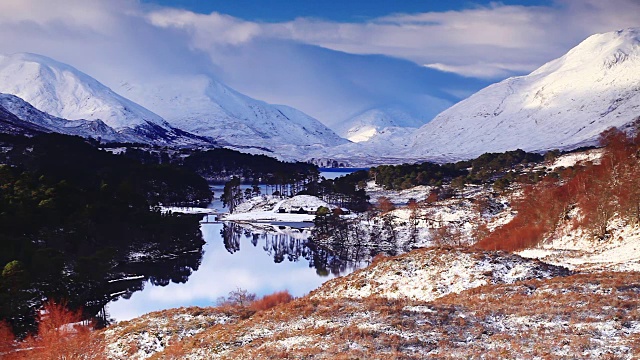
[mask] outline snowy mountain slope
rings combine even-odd
[[[416,129],[425,124],[425,121],[402,110],[393,108],[384,109],[382,108],[371,109],[361,113],[346,121],[336,129],[338,134],[354,142],[365,142],[378,135],[387,128],[402,127]]]
[[[307,146],[311,145],[334,146],[347,142],[318,121],[295,109],[285,106],[268,104],[248,97],[205,75],[197,75],[164,79],[154,83],[136,84],[124,81],[117,90],[123,94],[163,116],[174,127],[200,135],[215,138],[232,145],[262,147],[270,149],[283,145]]]
[[[10,55],[0,55],[0,92],[15,95],[34,106],[38,110],[56,117],[71,120],[100,120],[105,124],[132,141],[167,143],[206,143],[206,140],[175,130],[159,116],[137,104],[117,94],[91,77],[70,66],[40,55],[23,53]]]
[[[76,120],[72,121],[63,119],[50,115],[38,110],[28,103],[16,96],[7,94],[0,94],[0,106],[9,113],[23,123],[28,124],[43,132],[56,132],[71,135],[76,135],[84,137],[98,138],[104,141],[121,142],[131,141],[136,139],[129,139],[127,136],[120,134],[100,120],[91,121],[89,120]]]
[[[454,159],[475,157],[483,153],[519,149],[532,151],[559,148],[567,149],[594,143],[601,132],[612,126],[620,127],[637,120],[640,115],[640,27],[624,30],[591,36],[562,57],[548,63],[529,75],[511,78],[486,88],[438,115],[434,120],[417,130],[409,140],[411,145],[405,153],[417,157],[427,158],[436,157]]]
[[[1,105],[0,106],[0,133],[16,135],[33,135],[42,132],[48,132],[48,129],[44,128],[32,123],[26,122],[20,119]]]

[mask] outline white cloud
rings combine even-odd
[[[469,76],[501,77],[509,73],[519,73],[532,70],[553,58],[561,55],[578,42],[594,33],[610,31],[633,26],[640,26],[640,3],[636,0],[559,0],[552,6],[510,6],[497,3],[459,11],[435,12],[408,15],[402,14],[379,18],[363,23],[342,23],[303,18],[284,23],[251,23],[234,19],[215,13],[208,15],[195,14],[185,11],[166,11],[150,14],[155,24],[165,26],[191,26],[197,43],[207,50],[215,44],[226,43],[238,44],[259,38],[285,39],[355,54],[381,54],[406,59],[419,64],[441,64],[433,68],[443,68]]]
[[[204,15],[182,10],[170,9],[163,9],[158,11],[150,13],[148,16],[149,21],[154,25],[160,27],[173,27],[183,29],[189,32],[192,38],[193,44],[200,48],[207,49],[215,44],[222,44],[237,45],[248,41],[261,34],[261,29],[259,24],[241,20],[227,15],[215,13],[208,15]]]
[[[451,73],[459,74],[464,76],[480,78],[504,78],[515,73],[525,73],[540,65],[536,63],[517,64],[515,63],[476,63],[460,65],[451,65],[440,63],[433,63],[431,64],[424,64],[425,67]]]

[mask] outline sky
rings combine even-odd
[[[196,13],[207,14],[214,12],[222,13],[246,20],[261,22],[277,22],[290,21],[300,17],[308,17],[332,21],[351,22],[365,22],[372,19],[398,13],[417,13],[450,11],[489,5],[492,1],[451,0],[447,1],[421,0],[351,0],[337,1],[315,0],[229,0],[225,1],[179,0],[144,0],[143,3],[185,9]],[[553,1],[535,0],[521,0],[519,1],[502,1],[501,4],[514,5],[549,5]]]
[[[447,107],[485,86],[510,76],[526,74],[562,55],[590,35],[640,25],[640,0],[559,0],[537,1],[431,1],[427,0],[347,1],[222,0],[214,1],[190,0],[2,0],[0,4],[0,53],[30,52],[45,55],[78,68],[117,91],[125,84],[133,83],[150,86],[161,80],[186,78],[204,74],[249,96],[271,103],[294,106],[332,127],[370,109],[391,109],[405,112],[425,122]]]

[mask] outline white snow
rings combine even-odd
[[[218,139],[227,144],[244,147],[263,148],[273,150],[286,145],[305,146],[321,145],[321,147],[338,145],[347,142],[315,119],[295,109],[280,105],[273,105],[248,97],[205,75],[188,76],[170,78],[142,84],[124,81],[119,85],[118,91],[161,115],[173,126],[186,131]],[[277,154],[290,155],[286,149],[280,149]]]
[[[370,203],[376,204],[380,197],[387,197],[394,205],[406,205],[410,199],[414,199],[417,201],[421,201],[426,199],[434,188],[429,186],[418,186],[403,190],[385,190],[382,186],[378,185],[372,180],[367,182],[365,190],[370,197]]]
[[[511,78],[490,86],[444,111],[433,120],[416,131],[410,141],[412,146],[404,153],[413,157],[437,157],[453,159],[474,158],[486,152],[500,152],[519,148],[529,151],[540,151],[558,148],[572,148],[587,144],[594,144],[602,131],[612,126],[621,127],[637,119],[640,107],[640,27],[596,35],[590,37],[559,59],[551,61],[529,75]]]
[[[211,208],[193,207],[166,206],[161,206],[159,210],[163,213],[166,213],[170,212],[174,213],[191,214],[200,214],[211,215],[218,214],[219,210]]]
[[[257,197],[240,205],[235,209],[233,214],[226,215],[223,219],[226,221],[267,222],[275,221],[278,222],[312,222],[319,207],[335,208],[335,206],[329,204],[316,197],[308,195],[299,195],[286,199],[282,199],[276,202],[273,197]],[[288,212],[298,210],[301,208],[313,214],[306,214],[290,213]],[[287,212],[279,213],[280,208]]]
[[[573,153],[566,154],[559,157],[553,161],[554,162],[550,164],[546,167],[551,170],[562,167],[567,168],[575,165],[581,162],[585,163],[588,162],[593,162],[597,164],[598,161],[602,155],[603,149],[591,149],[593,150],[584,151]]]
[[[34,54],[19,53],[11,55],[0,55],[0,92],[16,95],[43,112],[61,118],[72,120],[84,119],[89,120],[100,120],[116,130],[152,123],[165,128],[167,123],[159,116],[137,104],[117,94],[91,77],[70,66],[46,57]]]
[[[524,250],[518,253],[523,257],[539,259],[548,263],[560,265],[573,269],[585,271],[640,271],[640,227],[630,224],[625,224],[618,220],[613,220],[610,226],[611,235],[608,239],[602,240],[595,239],[587,233],[571,229],[571,225],[566,226],[558,231],[552,239],[534,248]]]

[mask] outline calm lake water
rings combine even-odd
[[[343,255],[336,255],[308,241],[309,231],[302,232],[273,226],[270,231],[244,228],[232,223],[203,223],[200,228],[205,242],[200,267],[190,275],[185,283],[170,283],[165,286],[154,286],[148,281],[144,283],[144,289],[136,292],[128,299],[121,298],[108,304],[107,312],[116,322],[131,319],[149,312],[179,307],[194,306],[214,306],[218,298],[225,296],[231,291],[241,288],[260,296],[287,289],[295,297],[304,295],[320,286],[324,282],[337,276],[348,274],[356,269],[367,265],[369,257],[363,255],[361,260],[359,255],[354,256],[352,251],[343,251]],[[223,191],[224,185],[212,185],[216,199],[207,207],[223,211],[222,201],[218,200]],[[353,172],[360,169],[331,169],[320,174],[328,178],[333,178]],[[261,185],[262,192],[266,193],[266,187]],[[243,190],[251,186],[242,185]]]
[[[327,179],[334,179],[341,176],[347,175],[360,170],[368,170],[368,168],[320,168],[320,176],[322,176],[326,178]]]
[[[301,296],[320,286],[324,282],[339,275],[347,274],[360,267],[365,266],[366,262],[344,261],[336,258],[330,253],[322,249],[314,249],[305,239],[308,233],[302,233],[292,236],[284,234],[261,233],[239,228],[226,240],[221,234],[224,228],[228,232],[234,224],[213,223],[200,225],[206,243],[202,262],[197,271],[193,272],[186,283],[181,284],[171,283],[166,286],[154,286],[147,281],[143,290],[133,293],[130,299],[119,299],[109,304],[107,310],[110,316],[118,321],[131,319],[152,311],[187,306],[213,306],[218,298],[238,288],[245,289],[260,296],[282,290],[288,290],[293,296]]]

